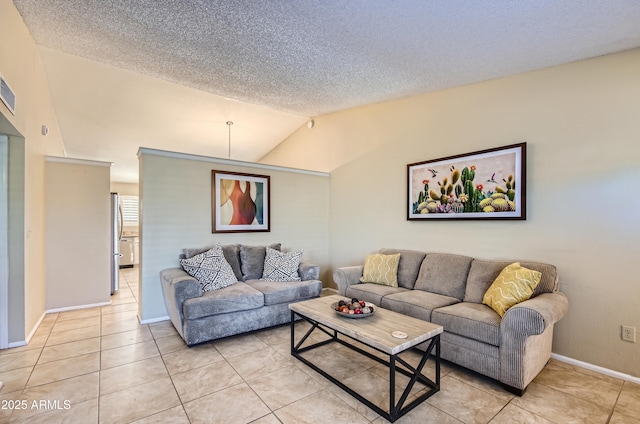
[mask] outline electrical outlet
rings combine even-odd
[[[636,341],[636,328],[631,326],[622,325],[622,340],[631,342],[635,343]]]

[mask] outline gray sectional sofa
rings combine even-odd
[[[557,270],[553,265],[533,262],[520,261],[522,266],[542,273],[542,277],[531,298],[510,308],[503,317],[482,302],[484,294],[505,266],[517,261],[492,261],[445,253],[426,253],[410,250],[384,249],[379,252],[386,255],[400,253],[400,260],[397,273],[398,287],[359,282],[363,272],[363,266],[342,267],[335,270],[333,276],[340,294],[350,298],[355,297],[394,311],[442,325],[444,329],[441,339],[441,357],[450,361],[499,381],[511,392],[522,395],[528,385],[543,368],[550,358],[554,326],[568,311],[568,301],[565,295],[559,291]]]
[[[290,322],[290,312],[288,308],[289,303],[317,297],[322,293],[322,283],[319,279],[319,266],[301,263],[298,270],[301,281],[264,281],[260,279],[265,255],[265,246],[226,245],[222,247],[224,256],[238,279],[237,283],[224,288],[203,293],[200,282],[180,268],[172,268],[161,271],[160,276],[165,303],[171,320],[177,331],[187,344],[191,345]],[[180,259],[188,258],[208,250],[204,249],[184,249]],[[280,251],[280,244],[269,246]]]

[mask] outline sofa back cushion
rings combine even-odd
[[[240,263],[242,275],[242,280],[245,281],[262,278],[263,274],[265,257],[266,257],[266,246],[252,246],[240,245]],[[281,250],[281,243],[276,243],[268,246],[273,249],[279,251]]]
[[[360,282],[386,285],[393,287],[398,287],[398,282],[397,278],[398,274],[398,266],[400,258],[400,253],[390,255],[380,254],[371,254],[366,257],[362,276]]]
[[[464,298],[464,302],[482,303],[485,293],[504,268],[516,261],[494,261],[475,259],[472,263],[469,271]],[[551,292],[557,289],[557,271],[555,266],[548,264],[533,262],[520,261],[521,266],[537,271],[542,273],[541,279],[534,292],[532,298],[541,293]]]
[[[284,253],[274,249],[267,247],[264,263],[263,273],[261,279],[267,281],[273,282],[292,281],[302,281],[298,272],[303,251],[300,250]]]
[[[238,280],[242,280],[242,274],[240,266],[240,253],[238,245],[232,244],[230,245],[223,245],[222,248],[223,254],[225,258],[231,267],[235,275]],[[209,247],[199,248],[187,248],[183,249],[183,253],[180,255],[180,259],[188,259],[192,257],[201,253],[205,252],[214,246]]]
[[[422,263],[426,255],[425,253],[411,250],[393,249],[381,249],[380,254],[389,255],[400,253],[400,260],[398,266],[397,276],[398,286],[409,289],[413,289]]]
[[[426,291],[456,298],[462,300],[465,295],[465,286],[467,281],[467,277],[473,258],[466,256],[442,253],[428,253],[422,263],[415,285],[414,289]]]
[[[200,282],[203,292],[222,289],[238,282],[231,267],[224,256],[221,246],[218,244],[209,250],[186,259],[181,259],[180,262],[183,269],[190,275]]]

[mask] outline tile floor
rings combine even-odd
[[[185,346],[169,322],[140,325],[136,316],[137,270],[121,270],[121,287],[110,306],[47,315],[29,344],[23,347],[0,351],[0,380],[5,384],[0,390],[0,424],[7,423],[248,423],[387,423],[384,419],[289,355],[289,327],[284,326],[189,348]],[[397,423],[609,423],[613,424],[640,423],[640,386],[552,360],[521,397],[514,397],[493,381],[446,362],[442,366],[441,391],[400,419]],[[330,345],[320,350],[308,352],[309,359],[323,361],[338,376],[368,394],[377,404],[385,405],[389,402],[383,395],[389,377],[382,366],[341,346]],[[415,362],[417,355],[410,351],[404,358]]]

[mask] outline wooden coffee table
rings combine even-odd
[[[443,330],[441,326],[378,307],[372,316],[358,319],[347,318],[339,315],[331,308],[331,304],[347,298],[333,295],[290,304],[291,316],[291,354],[391,422],[393,422],[440,390],[440,335]],[[339,343],[389,367],[389,391],[390,403],[388,411],[381,408],[305,358],[300,354],[333,342]],[[419,363],[415,368],[397,355],[428,340],[429,344]],[[311,327],[299,341],[295,343],[295,323],[294,319],[296,315],[310,323]],[[398,401],[395,401],[395,383],[396,371],[410,378]],[[388,361],[347,342],[339,336],[345,336],[387,355]],[[427,386],[425,392],[411,402],[405,405],[410,392],[417,381]],[[326,340],[301,347],[315,329],[321,331],[330,337]],[[422,373],[423,368],[432,354],[435,362],[435,382]],[[398,338],[391,335],[398,332],[406,334],[406,338]]]

